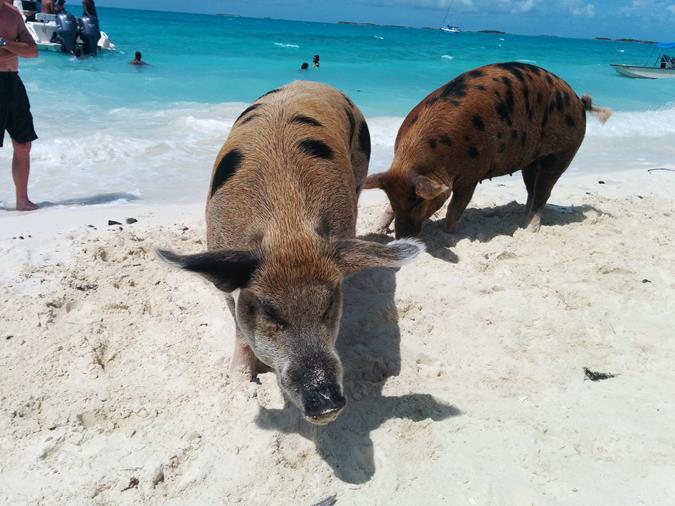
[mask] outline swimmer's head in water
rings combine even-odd
[[[137,51],[135,53],[135,59],[136,61],[140,61],[142,59],[142,55],[141,52]]]
[[[307,70],[309,67],[308,63],[306,62],[305,62],[301,64],[301,70]]]

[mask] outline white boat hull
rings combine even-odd
[[[675,78],[675,68],[667,69],[663,69],[656,67],[635,66],[619,64],[612,64],[611,66],[621,75],[631,78],[654,79],[660,79]]]

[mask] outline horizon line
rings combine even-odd
[[[284,21],[321,24],[356,26],[366,26],[388,28],[398,28],[429,31],[436,30],[440,31],[440,27],[436,28],[429,26],[395,25],[393,24],[382,24],[366,21],[339,20],[335,21],[315,21],[303,19],[287,18],[276,18],[268,16],[259,17],[243,15],[232,13],[220,13],[222,12],[211,13],[197,12],[185,10],[162,10],[132,7],[119,7],[115,6],[101,5],[100,8],[108,9],[180,14],[186,14],[216,17],[225,17],[258,20]],[[511,32],[496,28],[484,28],[476,30],[462,30],[462,33],[484,33],[489,31],[500,32],[504,35],[513,35],[521,37],[547,37],[576,40],[585,40],[605,42],[638,43],[648,45],[658,44],[658,41],[645,40],[632,37],[620,37],[614,38],[600,35],[592,37],[575,37],[563,35],[547,34],[540,34],[536,35]]]

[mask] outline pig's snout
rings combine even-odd
[[[346,399],[342,393],[339,385],[331,385],[324,388],[303,392],[302,397],[302,405],[305,418],[310,422],[317,425],[325,425],[335,420],[346,405]]]

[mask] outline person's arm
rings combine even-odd
[[[3,48],[19,57],[30,58],[38,57],[38,51],[37,46],[33,38],[28,31],[22,19],[20,19],[19,29],[18,30],[19,36],[17,41],[14,41],[5,39],[6,44]]]

